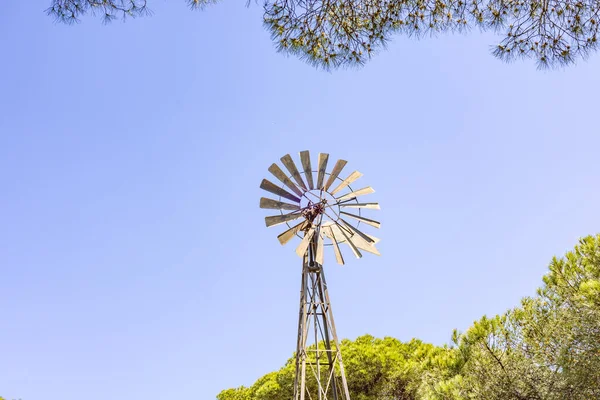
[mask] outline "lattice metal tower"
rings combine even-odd
[[[380,209],[379,203],[360,203],[357,198],[375,191],[370,187],[354,190],[350,185],[363,175],[355,170],[345,180],[338,177],[348,161],[338,160],[330,173],[326,172],[329,155],[321,152],[318,157],[318,170],[312,171],[309,151],[301,151],[300,156],[303,172],[299,171],[289,153],[280,159],[288,171],[289,176],[275,163],[268,170],[282,183],[280,187],[265,179],[261,182],[260,188],[278,196],[277,200],[262,197],[260,201],[260,208],[280,210],[280,215],[265,217],[267,227],[285,223],[289,228],[278,236],[280,243],[285,245],[297,235],[301,240],[295,252],[303,259],[297,344],[295,364],[296,370],[293,400],[350,400],[350,396],[323,267],[325,246],[332,246],[338,264],[345,264],[339,244],[346,244],[357,258],[363,257],[360,250],[380,255],[374,244],[380,240],[359,230],[360,223],[379,228],[381,223],[361,215],[366,209]],[[291,226],[289,222],[302,219],[297,225]],[[356,209],[358,214],[350,213],[349,209]],[[313,173],[318,174],[315,184]]]

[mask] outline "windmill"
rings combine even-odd
[[[364,209],[379,209],[378,203],[359,202],[358,197],[375,192],[370,186],[355,190],[350,186],[363,175],[356,170],[344,179],[338,177],[348,162],[340,159],[336,162],[330,173],[326,172],[329,154],[319,152],[317,170],[312,170],[309,151],[301,151],[300,156],[302,167],[301,173],[289,153],[282,157],[281,162],[290,174],[285,173],[275,162],[267,169],[281,182],[279,186],[264,178],[259,187],[279,197],[275,199],[261,197],[260,208],[280,210],[280,215],[265,217],[266,227],[286,224],[287,229],[277,237],[283,246],[297,236],[301,240],[295,251],[302,260],[302,276],[296,357],[295,361],[294,400],[350,400],[342,358],[323,267],[325,247],[332,247],[337,263],[343,265],[344,261],[340,245],[347,245],[356,258],[362,257],[361,250],[379,255],[375,245],[380,240],[362,231],[362,223],[379,229],[380,223],[361,215]],[[316,183],[312,174],[316,172]]]

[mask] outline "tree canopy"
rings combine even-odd
[[[263,4],[265,25],[279,51],[295,55],[317,66],[327,69],[364,64],[396,33],[418,38],[424,36],[452,32],[464,32],[474,28],[494,31],[503,37],[492,51],[495,56],[506,61],[522,58],[536,60],[539,67],[567,65],[586,57],[598,47],[600,1],[592,0],[304,0],[266,0]],[[47,12],[60,21],[70,23],[77,21],[87,13],[98,15],[108,22],[116,18],[137,17],[149,14],[147,0],[52,0]],[[200,9],[218,0],[185,0],[191,8]]]
[[[562,258],[553,258],[536,296],[524,298],[519,306],[493,318],[483,317],[464,332],[454,331],[452,346],[436,346],[414,339],[405,343],[393,338],[378,339],[368,335],[362,336],[353,341],[344,340],[342,344],[344,361],[352,400],[565,400],[600,399],[600,235],[583,238],[576,247]],[[294,372],[292,356],[282,368],[258,379],[252,386],[225,390],[217,396],[218,400],[289,400],[292,395]]]

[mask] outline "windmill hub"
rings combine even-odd
[[[324,214],[327,204],[327,199],[322,199],[321,201],[314,203],[311,201],[309,201],[307,206],[303,209],[302,214],[306,220],[313,224],[316,218]],[[304,230],[307,230],[311,227],[309,226]]]

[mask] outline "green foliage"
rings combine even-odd
[[[345,340],[341,343],[350,392],[353,400],[587,400],[600,398],[600,235],[583,238],[575,248],[561,259],[554,258],[536,296],[523,299],[520,306],[494,318],[483,317],[477,321],[464,333],[453,332],[453,347],[438,347],[415,339],[405,343],[389,337],[378,339],[366,334],[353,341]],[[294,373],[294,358],[278,371],[265,375],[249,388],[228,389],[218,395],[218,400],[288,400],[292,397]]]
[[[371,400],[392,399],[411,400],[420,398],[437,399],[445,399],[454,392],[459,378],[455,376],[460,369],[459,353],[454,349],[438,347],[415,340],[405,343],[393,338],[378,339],[366,334],[353,341],[346,340],[342,342],[344,362],[352,398],[356,400]],[[220,400],[289,400],[293,391],[294,367],[294,360],[292,357],[281,370],[267,374],[259,379],[249,388],[228,389],[222,392],[216,397]]]
[[[592,0],[351,0],[264,0],[264,22],[279,50],[299,57],[326,69],[363,64],[396,33],[417,37],[452,32],[460,32],[475,28],[503,33],[504,37],[492,52],[496,57],[508,61],[520,58],[533,58],[542,67],[572,63],[598,49],[600,1]],[[106,21],[121,17],[135,17],[148,14],[147,0],[53,0],[47,12],[61,22],[73,23],[86,13],[98,14]],[[186,0],[191,8],[201,8],[217,0]]]
[[[46,11],[48,15],[52,16],[59,22],[71,23],[78,22],[82,16],[89,13],[102,18],[104,22],[109,22],[117,18],[121,18],[124,20],[128,17],[133,18],[142,16],[146,16],[151,14],[147,4],[147,0],[52,0],[51,5]],[[186,0],[190,8],[195,9],[203,9],[206,5],[217,2],[215,0]]]
[[[554,258],[549,267],[549,273],[543,277],[544,285],[539,289],[536,297],[522,299],[521,306],[493,319],[483,318],[456,340],[467,361],[462,374],[469,378],[468,385],[470,392],[477,394],[478,398],[495,399],[582,399],[600,398],[600,298],[598,291],[600,284],[600,236],[583,238],[574,250],[561,259]]]

